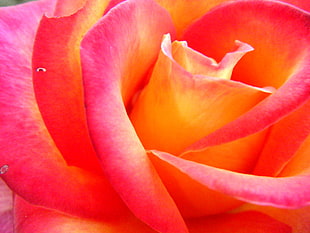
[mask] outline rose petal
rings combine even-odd
[[[201,0],[190,1],[186,0],[156,0],[157,2],[169,12],[172,17],[174,23],[177,30],[178,35],[181,35],[182,31],[189,25],[197,19],[204,15],[207,12],[212,8],[223,2],[227,1],[229,0],[207,0],[209,1]]]
[[[108,1],[96,0],[94,1],[88,1],[84,8],[72,15],[65,17],[60,17],[51,18],[43,17],[41,21],[37,33],[33,53],[33,83],[37,102],[45,124],[55,143],[68,164],[87,169],[94,172],[100,173],[101,169],[89,137],[84,104],[79,48],[81,40],[84,35],[89,29],[102,15]],[[70,2],[58,2],[58,5],[65,8]]]
[[[304,173],[291,177],[286,177],[276,178],[250,175],[238,173],[216,168],[186,160],[176,157],[167,153],[156,151],[152,151],[153,155],[157,157],[157,165],[160,167],[165,166],[169,167],[171,166],[175,168],[180,172],[211,189],[243,201],[255,204],[272,206],[280,208],[297,208],[309,205],[310,201],[310,194],[309,169]]]
[[[259,131],[278,121],[286,115],[300,106],[309,98],[310,82],[308,77],[310,64],[309,31],[308,24],[310,15],[288,5],[269,1],[237,1],[225,4],[207,14],[187,30],[183,38],[188,41],[189,46],[214,58],[218,59],[222,57],[227,48],[231,47],[233,41],[237,39],[250,44],[254,47],[255,51],[244,57],[236,67],[233,74],[233,79],[260,86],[266,86],[281,87],[275,93],[241,117],[196,143],[187,149],[192,150],[197,150],[241,138]]]
[[[308,133],[308,137],[305,140],[301,145],[297,152],[294,155],[286,164],[286,165],[283,169],[278,176],[292,176],[300,173],[309,168],[310,160],[309,151],[310,153],[310,136]]]
[[[0,137],[0,160],[1,176],[12,190],[33,204],[40,205],[66,212],[74,215],[100,218],[103,216],[107,217],[106,212],[110,215],[120,214],[124,207],[111,187],[104,177],[95,175],[77,168],[67,166],[45,127],[37,106],[32,86],[31,57],[34,38],[40,19],[45,12],[49,12],[54,7],[49,2],[39,1],[14,7],[0,9],[0,55],[0,120],[1,124]]]
[[[70,232],[79,233],[84,233],[88,232],[95,233],[118,233],[122,232],[135,233],[139,232],[142,233],[154,233],[154,231],[136,218],[129,212],[125,215],[116,219],[99,221],[83,218],[78,218],[51,210],[42,208],[29,204],[19,197],[15,197],[15,212],[17,213],[15,217],[16,232],[21,233],[43,233],[41,232],[50,233],[66,233]]]
[[[55,9],[53,15],[56,16],[67,16],[75,13],[79,10],[84,6],[86,2],[90,2],[93,0],[73,0],[75,1],[69,0],[57,0],[57,5],[56,3]]]
[[[212,216],[207,218],[195,219],[190,220],[187,222],[189,226],[190,232],[197,233],[206,233],[204,232],[213,233],[232,233],[230,232],[239,233],[244,233],[248,232],[255,233],[262,233],[266,232],[271,233],[292,233],[291,228],[287,225],[272,218],[265,214],[255,211],[247,211],[243,212],[234,214],[224,214]]]
[[[251,204],[246,204],[235,210],[235,212],[246,211],[258,211],[272,217],[273,218],[277,220],[286,224],[292,228],[292,232],[297,233],[305,233],[310,231],[310,224],[309,220],[310,216],[310,206],[305,207],[297,209],[282,209],[266,206],[259,206]]]
[[[155,229],[161,232],[188,232],[181,216],[147,157],[143,147],[140,143],[128,118],[123,102],[128,103],[137,88],[144,79],[146,73],[157,57],[160,46],[160,41],[164,33],[173,32],[173,26],[167,13],[152,1],[148,0],[128,0],[116,6],[87,34],[82,44],[82,59],[88,119],[92,138],[103,167],[111,183],[135,215]]]
[[[162,46],[162,50],[155,66],[149,82],[137,99],[130,114],[131,120],[141,141],[146,149],[153,149],[165,151],[176,155],[180,154],[184,149],[196,141],[228,123],[247,111],[269,95],[270,93],[265,90],[252,87],[241,83],[228,80],[232,69],[242,55],[252,49],[248,46],[239,42],[235,51],[227,54],[219,64],[214,63],[208,58],[198,54],[188,48],[184,48],[176,42],[171,45],[170,39],[167,36],[163,41]],[[190,73],[192,70],[194,74]]]
[[[253,174],[259,175],[270,176],[277,176],[286,165],[298,157],[298,160],[309,157],[306,151],[302,152],[300,151],[298,155],[295,155],[297,151],[304,142],[307,137],[309,138],[310,130],[310,101],[309,101],[291,114],[284,118],[271,128],[270,132],[267,139],[263,150],[261,154]],[[300,166],[295,167],[294,171],[296,168],[301,172],[303,168],[308,168],[310,163],[305,161],[302,163],[298,162]],[[310,148],[308,143],[304,145],[303,150],[309,150],[306,145]]]

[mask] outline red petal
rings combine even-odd
[[[231,47],[233,41],[237,39],[250,44],[254,47],[255,51],[244,57],[236,67],[233,74],[234,79],[260,86],[268,86],[281,87],[275,93],[238,119],[232,122],[193,145],[189,149],[196,150],[234,140],[257,132],[269,126],[300,106],[309,98],[310,83],[309,79],[310,65],[309,34],[308,23],[310,18],[309,14],[287,5],[269,1],[239,1],[228,3],[214,10],[193,25],[185,34],[184,39],[188,41],[189,46],[210,56],[219,59],[227,48]]]
[[[0,167],[8,166],[8,170],[0,175],[11,189],[30,202],[37,205],[41,205],[70,213],[74,215],[97,217],[106,216],[106,212],[110,211],[109,215],[118,214],[123,210],[124,206],[103,176],[96,176],[77,168],[67,166],[46,129],[36,104],[33,89],[31,75],[31,54],[36,30],[43,12],[47,12],[53,7],[42,1],[38,1],[16,7],[0,9],[1,26],[0,43],[0,115],[1,128],[0,135]]]
[[[188,224],[190,232],[197,233],[232,233],[230,232],[239,233],[276,233],[292,233],[291,227],[277,220],[272,218],[265,214],[255,211],[247,211],[239,213],[231,214],[225,214],[217,215],[206,218],[197,219],[189,220]]]
[[[178,169],[182,173],[190,177],[194,180],[204,185],[210,189],[247,202],[262,205],[267,205],[282,208],[299,208],[310,204],[310,171],[291,177],[286,177],[276,178],[250,175],[237,173],[200,164],[182,159],[169,154],[157,151],[152,153],[159,158],[158,166],[172,166]]]
[[[100,157],[102,166],[110,181],[122,198],[137,217],[148,224],[153,228],[161,232],[188,232],[184,223],[173,201],[167,192],[145,153],[144,149],[138,139],[127,115],[123,102],[128,103],[140,83],[145,81],[144,76],[157,57],[162,37],[166,32],[173,32],[173,27],[169,17],[165,11],[149,0],[129,0],[116,6],[88,33],[82,44],[82,54],[83,74],[85,86],[87,113],[92,138],[97,151]]]
[[[88,169],[94,172],[100,173],[101,169],[89,137],[87,128],[83,94],[82,79],[79,51],[80,42],[82,38],[87,31],[102,15],[106,7],[107,3],[99,1],[89,1],[84,8],[71,16],[51,18],[43,17],[39,26],[34,46],[33,59],[33,66],[34,70],[33,77],[34,88],[37,102],[45,124],[55,143],[68,164]]]

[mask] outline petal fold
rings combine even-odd
[[[238,173],[216,168],[186,160],[174,156],[167,153],[156,151],[152,151],[153,155],[162,161],[162,165],[158,162],[159,166],[172,166],[179,170],[182,173],[190,177],[194,180],[202,184],[211,189],[243,201],[259,205],[263,205],[272,206],[280,208],[298,208],[306,206],[310,204],[310,194],[309,169],[300,174],[290,177],[283,177],[277,178],[251,175]]]
[[[151,0],[128,0],[111,9],[86,36],[82,43],[82,56],[83,74],[86,98],[87,116],[91,135],[97,152],[100,158],[101,164],[111,183],[134,214],[140,219],[158,231],[163,232],[188,232],[181,216],[173,201],[167,192],[146,154],[130,122],[125,108],[131,100],[132,96],[140,85],[145,82],[145,75],[155,61],[159,51],[161,38],[166,33],[173,33],[174,29],[169,14]]]

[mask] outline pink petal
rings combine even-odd
[[[310,176],[309,170],[297,176],[276,178],[250,175],[238,173],[216,168],[186,160],[176,157],[167,153],[157,151],[153,151],[153,155],[158,157],[161,161],[158,162],[159,166],[170,166],[174,167],[179,171],[187,176],[211,189],[243,201],[255,204],[272,206],[280,208],[299,208],[310,204],[310,184],[309,180]]]
[[[91,136],[105,172],[114,187],[135,215],[153,228],[161,232],[187,232],[184,222],[173,201],[167,192],[147,156],[128,118],[124,104],[130,103],[133,93],[146,81],[145,76],[148,70],[155,61],[160,47],[160,43],[163,35],[169,32],[173,33],[173,26],[167,13],[152,1],[148,0],[129,0],[116,6],[87,34],[82,44],[82,59],[86,98],[87,112]]]
[[[124,210],[124,206],[103,176],[97,176],[75,167],[68,167],[58,150],[45,127],[35,100],[32,82],[31,57],[34,38],[40,19],[45,12],[49,12],[53,7],[44,1],[40,1],[13,7],[0,9],[0,16],[1,20],[0,27],[0,42],[0,89],[0,120],[1,124],[0,139],[0,167],[2,171],[7,166],[8,170],[0,175],[11,189],[31,203],[66,212],[74,215],[100,218],[107,215],[119,214]]]
[[[244,115],[189,147],[190,150],[196,150],[234,140],[254,133],[264,129],[282,118],[302,105],[309,98],[310,82],[308,77],[310,64],[309,43],[309,31],[307,26],[310,16],[306,13],[288,5],[270,1],[238,1],[223,5],[205,15],[202,19],[192,25],[185,34],[183,39],[188,40],[189,46],[216,59],[222,58],[224,50],[232,46],[233,41],[237,39],[250,44],[255,48],[254,52],[244,57],[236,67],[233,74],[233,79],[259,86],[272,86],[280,89]]]

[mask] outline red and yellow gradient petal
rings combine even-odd
[[[35,34],[42,16],[46,12],[51,13],[54,3],[43,1],[38,1],[14,7],[0,8],[1,25],[1,38],[0,51],[2,55],[0,59],[0,120],[1,124],[0,139],[0,167],[7,166],[8,170],[0,175],[13,191],[21,196],[31,203],[66,212],[74,215],[101,218],[111,215],[118,215],[126,208],[103,176],[97,176],[78,168],[68,167],[46,128],[38,108],[34,94],[32,79],[31,57]]]
[[[294,8],[289,5],[271,1],[239,1],[224,4],[210,12],[190,27],[182,38],[188,42],[189,46],[217,60],[221,58],[232,45],[236,39],[248,43],[254,47],[254,51],[245,56],[236,66],[232,75],[232,79],[261,87],[270,86],[278,88],[276,92],[244,115],[215,132],[188,148],[194,150],[198,150],[209,146],[231,141],[255,133],[268,127],[299,107],[309,98],[310,83],[309,79],[310,65],[309,26],[310,15],[304,11]]]
[[[58,233],[84,233],[88,232],[95,233],[118,233],[122,232],[135,233],[156,233],[154,231],[133,216],[130,212],[126,212],[126,215],[122,216],[118,216],[118,218],[98,221],[98,220],[83,218],[79,218],[48,209],[46,209],[26,203],[21,197],[15,196],[15,232],[18,233]]]
[[[292,233],[291,227],[271,217],[266,214],[261,213],[257,211],[244,211],[246,212],[223,214],[202,218],[188,220],[187,223],[191,233],[206,233],[204,232],[212,233],[232,233],[230,232],[239,233],[249,233],[247,232],[256,233]]]
[[[81,68],[80,61],[80,42],[84,35],[94,23],[96,23],[103,14],[109,1],[94,0],[96,1],[88,1],[85,6],[73,15],[62,17],[49,18],[44,16],[40,23],[37,33],[33,51],[33,83],[37,102],[45,124],[54,141],[68,165],[76,166],[87,169],[92,172],[101,173],[101,169],[90,139],[87,127],[83,93]],[[76,7],[72,0],[63,2],[58,1],[58,6],[62,9],[67,9],[69,3]],[[59,8],[56,13],[61,11]]]
[[[166,33],[173,33],[174,29],[169,16],[165,11],[152,1],[148,0],[128,0],[111,9],[85,37],[82,43],[82,61],[87,115],[91,136],[103,168],[112,185],[133,213],[140,219],[156,230],[162,232],[187,232],[187,228],[178,210],[148,158],[129,120],[124,103],[129,103],[132,95],[140,84],[147,81],[145,75],[156,59],[160,46],[162,35]]]
[[[166,36],[162,44],[162,49],[151,76],[150,81],[137,98],[130,113],[130,118],[142,143],[146,149],[154,149],[168,152],[173,154],[178,155],[187,147],[196,141],[221,127],[236,118],[250,109],[265,98],[269,96],[270,92],[266,90],[252,87],[241,83],[228,80],[231,72],[234,66],[243,55],[251,49],[248,45],[243,44],[239,42],[235,51],[227,54],[219,64],[215,63],[210,59],[199,54],[179,42],[175,42],[171,45],[170,39]]]

